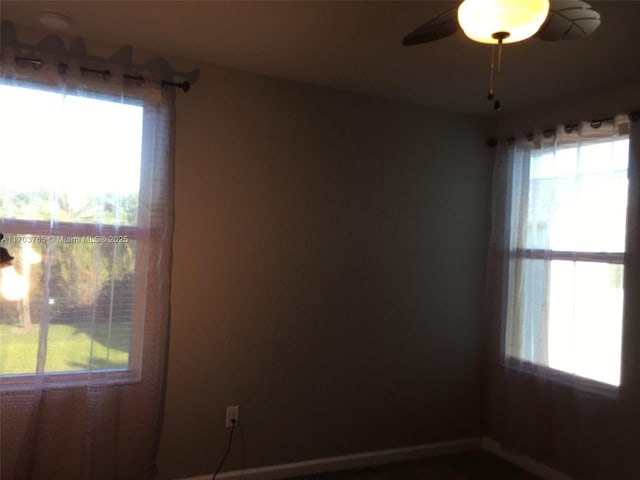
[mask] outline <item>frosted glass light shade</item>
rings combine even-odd
[[[549,0],[463,0],[458,9],[458,23],[467,37],[477,42],[489,44],[497,44],[498,40],[493,34],[505,32],[509,34],[502,43],[513,43],[524,40],[534,35],[540,28],[546,19],[549,11]]]

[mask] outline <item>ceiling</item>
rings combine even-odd
[[[461,33],[433,43],[409,47],[401,46],[402,37],[419,25],[457,3],[448,1],[296,2],[199,1],[10,1],[0,1],[2,19],[29,26],[38,26],[38,12],[43,9],[63,12],[74,19],[69,33],[112,43],[116,46],[128,44],[165,55],[232,67],[275,77],[421,104],[437,108],[485,116],[494,115],[491,103],[486,99],[491,47],[471,42]],[[640,43],[640,1],[590,1],[603,17],[602,26],[589,38],[560,42],[546,42],[536,39],[505,46],[498,90],[503,107],[503,114],[522,110],[540,104],[640,82],[640,64],[637,60],[637,47]]]

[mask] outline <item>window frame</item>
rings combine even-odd
[[[36,377],[43,376],[45,388],[62,388],[84,386],[91,381],[106,384],[138,383],[142,381],[142,359],[145,347],[144,336],[145,323],[144,308],[146,277],[138,268],[146,240],[157,238],[159,234],[154,227],[140,226],[142,217],[145,213],[138,201],[137,212],[137,225],[100,224],[85,222],[56,221],[52,230],[50,221],[0,217],[0,230],[5,236],[5,241],[12,235],[20,236],[29,235],[47,237],[108,237],[126,237],[128,241],[136,241],[135,265],[133,271],[134,279],[134,290],[132,312],[132,327],[127,368],[90,369],[55,372],[30,372],[10,374],[0,374],[0,386],[7,391],[28,389],[32,386]],[[140,181],[138,187],[139,199],[145,190],[150,188],[154,180],[153,176],[148,174],[149,168],[146,162],[150,136],[146,126],[152,122],[146,121],[149,112],[144,98],[133,95],[118,95],[89,87],[85,92],[86,98],[142,107],[141,149],[140,158]],[[0,84],[54,93],[59,93],[58,89],[46,84],[17,78],[8,81],[0,75]],[[74,95],[74,91],[69,91],[68,95]]]
[[[502,359],[505,367],[513,370],[525,372],[546,379],[551,379],[557,383],[590,391],[596,391],[607,396],[616,397],[623,384],[624,352],[621,350],[620,365],[620,385],[615,385],[549,366],[548,364],[535,362],[508,352],[508,324],[512,322],[509,303],[510,293],[505,296],[506,316],[506,323],[502,333]],[[627,250],[629,230],[629,206],[628,202],[625,214],[625,251],[579,251],[557,250],[541,248],[509,248],[506,257],[506,277],[510,278],[509,267],[514,261],[539,260],[544,261],[551,265],[552,261],[584,262],[611,265],[620,265],[624,267],[623,290],[626,283],[629,254]],[[584,141],[579,144],[568,142],[559,143],[558,148],[579,148],[596,144],[613,142],[617,139],[595,137]],[[624,349],[625,338],[624,333],[626,318],[625,305],[627,300],[624,296],[621,322],[623,328],[620,340],[621,349]],[[513,191],[509,188],[507,200],[507,213],[510,218],[511,210],[516,205]],[[629,144],[629,154],[626,172],[628,181],[631,165],[631,144]],[[530,188],[532,180],[530,170],[527,176],[527,193]],[[539,146],[528,151],[532,160],[534,152],[544,148]],[[631,141],[627,131],[618,135],[619,139],[626,138]],[[514,229],[510,228],[506,238],[513,240]],[[631,200],[629,183],[627,187],[627,202]],[[544,293],[547,303],[549,298],[549,290]],[[510,280],[505,286],[505,293],[509,290]]]

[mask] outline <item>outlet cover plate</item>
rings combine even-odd
[[[228,427],[232,427],[234,424],[233,420],[234,421],[235,419],[235,424],[237,427],[239,420],[239,406],[235,405],[237,406],[228,406],[226,410],[226,417],[225,426]]]

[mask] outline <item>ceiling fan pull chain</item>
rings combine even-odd
[[[507,38],[502,36],[498,38],[498,57],[497,74],[499,75],[501,71],[502,55],[503,38]],[[494,103],[494,110],[498,112],[499,111],[501,110],[501,104],[500,102],[497,98]],[[496,76],[496,83],[497,85],[498,76]]]
[[[490,70],[489,83],[488,100],[492,100],[494,97],[494,67],[495,49],[495,45],[491,44],[491,57]]]

